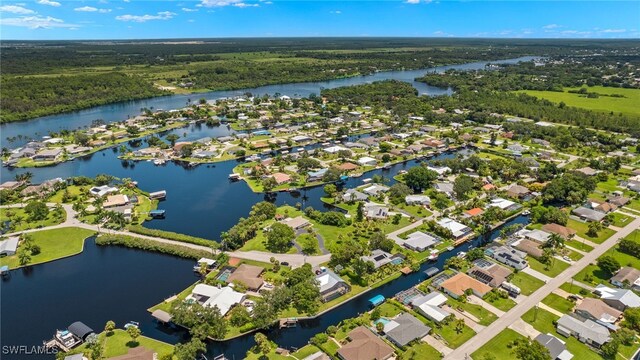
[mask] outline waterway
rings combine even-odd
[[[317,82],[295,83],[273,85],[229,91],[215,91],[195,94],[166,96],[99,106],[74,112],[42,117],[23,122],[8,123],[0,125],[0,132],[2,139],[2,146],[16,147],[26,143],[28,139],[37,139],[47,135],[51,131],[55,132],[65,129],[75,129],[88,126],[96,119],[101,119],[107,122],[121,121],[139,114],[142,108],[170,110],[187,106],[189,100],[195,101],[203,97],[207,100],[238,96],[248,93],[255,95],[274,94],[287,95],[293,97],[305,97],[313,93],[319,95],[322,89],[326,89],[360,84],[383,80],[393,79],[411,83],[420,93],[433,96],[437,95],[452,94],[451,89],[444,89],[417,82],[414,79],[430,72],[443,72],[450,69],[473,70],[484,68],[487,62],[470,63],[444,66],[415,70],[378,72],[368,75]],[[518,58],[490,62],[495,64],[508,63],[516,63],[520,61],[530,61],[535,57],[521,57]],[[9,144],[5,139],[16,137],[16,141]]]
[[[120,326],[129,321],[139,321],[146,336],[173,343],[183,340],[185,335],[154,323],[147,312],[147,308],[180,291],[196,280],[191,270],[192,261],[153,253],[116,247],[98,247],[89,239],[82,254],[62,260],[12,271],[10,278],[0,283],[0,329],[2,345],[40,346],[42,340],[50,338],[55,330],[78,320],[82,321],[97,331],[102,329],[106,321],[113,320]],[[149,162],[127,162],[119,160],[114,150],[108,149],[95,154],[51,167],[27,169],[1,169],[0,180],[5,181],[24,171],[33,172],[33,183],[57,177],[92,176],[103,173],[138,181],[139,187],[147,191],[166,189],[169,197],[158,206],[167,211],[167,219],[148,222],[145,226],[214,239],[248,213],[253,204],[264,199],[264,194],[255,194],[242,182],[228,182],[227,176],[236,164],[236,160],[190,168],[173,163],[158,167]],[[301,347],[313,335],[338,322],[366,310],[366,295],[349,302],[314,320],[303,322],[298,328],[272,331],[268,335],[283,347]],[[133,109],[132,103],[106,106],[75,113],[21,123],[9,124],[2,127],[3,138],[8,135],[5,131],[21,131],[22,135],[46,131],[62,123],[72,127],[87,125],[96,116],[94,112],[122,111],[121,107]],[[289,193],[278,193],[273,201],[278,205],[299,203],[319,209],[325,208],[319,197],[323,194],[322,187],[315,187],[295,196]],[[249,336],[222,343],[212,343],[209,347],[210,355],[223,354],[240,359],[253,344],[253,338]],[[372,293],[390,296],[419,282],[423,275],[414,272],[379,288]],[[358,178],[349,179],[344,186],[353,187],[362,184],[362,179],[380,174],[391,180],[401,170],[415,166],[415,160],[395,165],[389,170],[376,170]],[[177,131],[187,132],[190,139],[227,132],[225,127],[212,128],[191,126]],[[303,95],[302,88],[319,84],[292,84],[296,92],[286,92],[287,85],[280,85],[281,89],[269,88],[284,94]],[[338,83],[359,78],[335,80],[340,86],[384,79],[381,72],[352,83]],[[408,82],[429,70],[418,70],[414,72],[392,72],[387,74],[401,73]],[[444,261],[454,253],[444,253],[435,265],[442,268]],[[2,359],[23,359],[25,355],[3,354]],[[477,239],[458,248],[456,252],[482,241]],[[528,218],[518,217],[509,223],[526,223]],[[64,121],[65,116],[75,117],[74,124]],[[158,98],[145,101],[168,101],[172,98]],[[466,64],[467,68],[480,67],[485,64]],[[104,120],[122,120],[119,115]],[[436,159],[456,155],[440,154]],[[177,107],[167,102],[164,108]],[[424,264],[422,270],[434,264]],[[215,94],[213,98],[229,95]],[[151,106],[147,103],[135,106]],[[497,230],[491,237],[497,237]]]

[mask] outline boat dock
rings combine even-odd
[[[279,328],[287,328],[296,327],[297,325],[298,319],[296,318],[287,318],[285,319],[280,319],[279,324]]]
[[[153,218],[164,218],[165,216],[165,210],[153,210],[149,212],[149,215]]]
[[[158,191],[149,193],[149,198],[152,199],[162,200],[166,198],[167,192],[166,194],[166,190],[160,190],[162,191]]]

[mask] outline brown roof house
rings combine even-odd
[[[589,298],[585,298],[575,307],[574,312],[579,315],[587,319],[594,321],[599,321],[612,324],[618,321],[623,312],[613,308],[602,301],[598,299]]]
[[[530,190],[523,186],[515,184],[510,187],[507,191],[507,195],[514,198],[523,198],[527,196],[531,193]]]
[[[630,288],[637,291],[640,291],[640,270],[632,267],[625,266],[618,271],[610,280],[611,283],[617,287]]]
[[[446,280],[440,285],[443,291],[456,299],[464,295],[467,290],[471,290],[473,294],[481,298],[491,291],[491,287],[482,283],[463,273],[459,273]]]
[[[278,172],[279,173],[274,173],[272,176],[275,180],[278,185],[280,185],[288,182],[291,181],[291,177],[287,174]]]
[[[360,326],[352,330],[348,335],[348,337],[351,341],[338,350],[337,355],[341,360],[386,360],[393,356],[394,352],[394,349],[388,345],[364,326]]]
[[[249,290],[256,291],[261,287],[264,282],[260,276],[264,270],[262,267],[245,264],[241,264],[227,279],[227,282],[230,283],[238,282],[246,286]]]
[[[540,244],[532,240],[523,239],[518,242],[511,245],[521,251],[535,258],[538,258],[543,255],[543,251],[540,247]]]
[[[543,225],[542,230],[549,233],[554,233],[559,235],[565,239],[569,239],[574,237],[576,233],[576,231],[570,228],[554,223],[549,223],[551,224],[547,224]]]

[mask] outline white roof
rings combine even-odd
[[[430,246],[434,245],[439,242],[438,239],[428,234],[424,233],[420,231],[412,232],[404,242],[413,248],[426,248]]]
[[[451,314],[445,310],[440,308],[447,300],[446,296],[439,292],[433,292],[424,296],[416,298],[412,300],[412,305],[417,308],[426,315],[430,318],[438,322],[441,322]]]
[[[465,225],[453,220],[449,218],[441,218],[437,223],[441,226],[451,231],[454,237],[458,237],[458,236],[462,235],[468,231],[468,227]]]
[[[407,195],[405,198],[405,202],[409,203],[416,202],[423,202],[430,203],[431,201],[429,196],[425,195]]]
[[[616,300],[620,302],[626,306],[633,308],[640,307],[640,297],[630,290],[624,289],[613,289],[601,284],[594,289],[601,293],[601,299],[610,300]]]
[[[197,262],[199,264],[204,263],[208,265],[209,266],[213,266],[216,262],[216,260],[211,259],[202,257],[204,258],[200,258]]]
[[[502,198],[495,198],[493,199],[492,199],[490,204],[489,207],[497,207],[503,210],[504,210],[510,207],[515,204],[515,202]]]
[[[0,241],[0,253],[11,252],[15,253],[17,249],[18,245],[19,239],[18,237],[11,237],[6,240],[2,241]]]
[[[217,306],[223,316],[229,311],[232,306],[243,301],[245,297],[245,294],[240,293],[227,286],[220,288],[204,284],[197,284],[192,291],[191,298],[195,295],[206,298],[203,303],[204,306],[208,306],[210,307]]]
[[[340,146],[330,146],[332,147],[325,148],[324,151],[330,153],[336,153],[343,150],[348,150],[347,148]]]
[[[365,156],[358,159],[358,163],[363,164],[369,163],[372,162],[376,162],[377,160],[371,157]]]
[[[449,167],[445,166],[436,167],[429,166],[426,168],[437,173],[439,174],[437,175],[443,175],[448,172],[451,172],[451,170]]]

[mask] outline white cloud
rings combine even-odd
[[[66,24],[63,20],[55,18],[49,16],[45,17],[37,16],[27,16],[29,17],[9,18],[4,18],[0,19],[0,25],[23,27],[34,29],[63,28],[78,28],[78,25],[70,24]]]
[[[626,29],[605,29],[599,32],[606,33],[623,33],[627,31]]]
[[[182,8],[182,11],[187,12],[197,12],[198,10],[199,9],[186,8]]]
[[[58,2],[50,0],[38,0],[37,3],[42,5],[46,5],[50,6],[59,7],[61,4]]]
[[[334,10],[336,11],[330,11],[331,14],[341,14],[343,13],[339,10]]]
[[[129,0],[122,0],[126,3],[129,3],[131,1]]]
[[[152,20],[168,20],[172,18],[177,14],[167,11],[159,12],[155,15],[148,15],[150,14],[142,15],[131,15],[127,14],[127,15],[116,16],[116,20],[125,21],[138,22],[140,23]]]
[[[417,4],[422,3],[427,4],[432,2],[432,0],[406,0],[405,3],[410,4]]]
[[[561,27],[560,25],[556,24],[549,24],[544,26],[541,28],[549,30],[551,29],[555,29]]]
[[[81,12],[94,12],[107,13],[111,12],[111,9],[105,9],[107,8],[101,9],[89,6],[85,6],[83,7],[75,8],[74,11]]]
[[[247,3],[242,0],[201,0],[201,3],[196,6],[209,7],[218,7],[233,6],[242,8],[247,7],[257,7],[260,5],[256,3]]]
[[[0,6],[0,11],[10,13],[19,14],[24,15],[33,14],[36,12],[34,11],[21,6],[11,5],[6,5],[4,6]]]
[[[74,11],[83,12],[94,12],[98,11],[98,9],[94,7],[86,6],[83,7],[75,8]]]
[[[196,21],[194,19],[193,19],[186,20],[190,23],[194,23]]]

